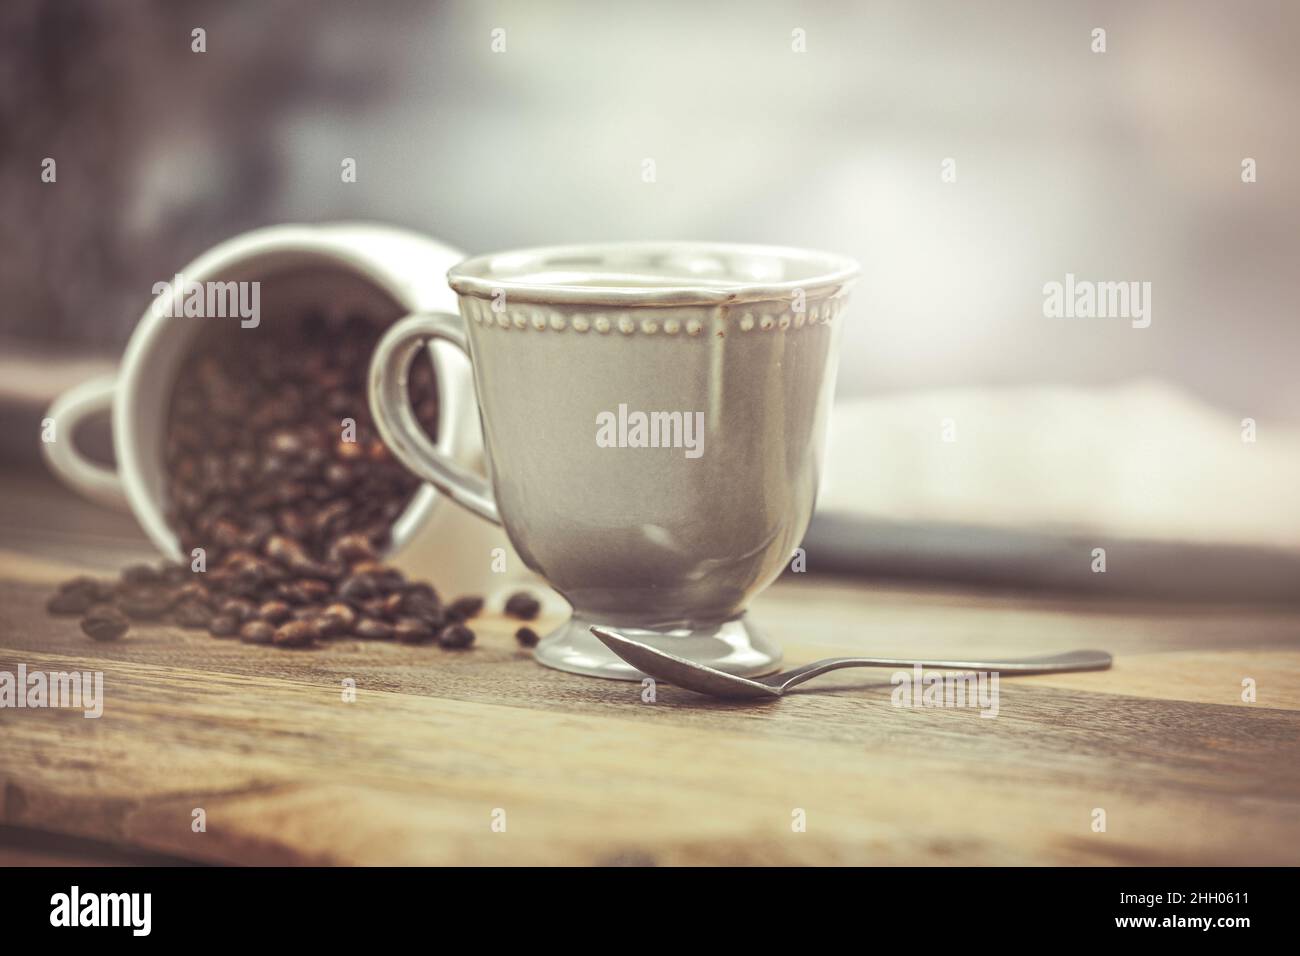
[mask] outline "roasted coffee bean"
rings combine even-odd
[[[164,582],[170,584],[174,585],[183,583],[190,579],[193,573],[188,565],[182,564],[169,563],[162,567],[161,572],[161,576]]]
[[[523,620],[532,620],[537,617],[541,607],[540,601],[526,591],[520,591],[511,595],[506,602],[504,609],[506,615]]]
[[[332,490],[339,491],[345,489],[353,483],[356,477],[352,468],[342,462],[331,462],[325,467],[324,474],[325,481]]]
[[[56,615],[79,615],[84,613],[100,601],[96,593],[88,588],[73,588],[59,591],[47,601],[46,608],[48,613]]]
[[[293,582],[299,591],[307,596],[308,602],[317,602],[322,601],[332,596],[334,590],[328,582],[321,580],[309,578],[305,578]]]
[[[240,621],[236,616],[224,613],[220,613],[212,617],[208,625],[208,632],[215,637],[229,637],[238,634],[241,626]]]
[[[208,588],[202,583],[191,581],[182,584],[171,592],[174,604],[186,601],[196,602],[205,604],[209,603],[211,596]]]
[[[78,576],[59,585],[58,593],[76,592],[89,594],[100,598],[99,603],[108,603],[111,599],[115,590],[113,582],[86,576]]]
[[[359,638],[371,640],[384,640],[393,638],[393,629],[392,625],[384,621],[369,617],[363,617],[358,620],[353,628],[353,633]]]
[[[405,597],[401,592],[395,592],[383,598],[381,604],[383,616],[391,620],[395,619],[404,613]]]
[[[242,642],[254,644],[269,644],[273,641],[276,628],[264,621],[257,620],[245,623],[240,629],[240,637]]]
[[[313,533],[319,537],[330,536],[347,516],[353,506],[349,501],[336,500],[320,508],[313,516],[311,520],[311,526]]]
[[[404,591],[408,583],[404,573],[398,568],[391,566],[384,566],[378,574],[381,587],[388,591]]]
[[[174,617],[177,624],[184,628],[197,629],[208,627],[213,615],[211,611],[207,606],[195,601],[187,601],[179,604],[174,608]]]
[[[387,611],[385,599],[381,597],[377,597],[358,602],[358,608],[364,615],[378,619],[388,619],[389,616]]]
[[[305,572],[306,575],[317,579],[329,581],[332,586],[348,575],[348,567],[344,562],[328,559],[320,562],[313,562]]]
[[[326,616],[336,617],[343,623],[344,629],[350,631],[355,624],[357,619],[357,615],[354,609],[350,605],[340,602],[336,602],[325,607],[322,614]]]
[[[133,620],[140,621],[153,621],[162,618],[172,605],[172,595],[161,587],[150,585],[145,585],[138,587],[132,587],[119,596],[117,603],[120,610]]]
[[[267,562],[252,555],[237,554],[229,557],[223,564],[223,570],[229,571],[229,583],[227,588],[232,594],[253,599],[276,577],[274,570]]]
[[[221,603],[218,609],[221,615],[231,617],[241,623],[249,619],[256,613],[257,609],[252,602],[244,598],[231,598]]]
[[[300,434],[288,429],[280,429],[268,435],[265,444],[267,451],[291,457],[301,454],[305,447]]]
[[[276,526],[274,520],[268,513],[253,513],[246,523],[247,527],[241,539],[241,547],[255,551],[259,551],[264,547],[265,542],[274,531]]]
[[[353,575],[344,579],[338,589],[338,596],[350,602],[359,602],[376,597],[379,593],[376,581],[372,576],[363,573]]]
[[[305,482],[297,481],[285,481],[272,486],[273,499],[280,504],[296,503],[302,501],[308,494],[310,489]]]
[[[313,618],[311,622],[319,638],[324,639],[330,639],[344,636],[349,632],[350,628],[348,623],[342,616],[326,612],[319,614]]]
[[[377,594],[383,595],[406,588],[406,579],[401,571],[377,561],[361,561],[352,565],[352,576],[364,578],[369,581]]]
[[[277,625],[289,619],[292,614],[292,609],[287,603],[277,600],[270,600],[258,606],[256,614],[259,619],[273,625]]]
[[[440,628],[446,621],[446,617],[441,606],[437,601],[420,592],[412,593],[408,592],[402,595],[402,611],[405,615],[419,618],[436,630]]]
[[[439,598],[435,589],[427,583],[423,582],[412,582],[405,585],[402,589],[403,593],[409,596],[422,598],[435,602],[439,602]]]
[[[355,562],[375,559],[377,555],[373,546],[367,537],[361,534],[349,533],[336,538],[331,546],[330,555],[333,559],[349,562]]]
[[[434,639],[435,633],[431,627],[419,618],[411,617],[402,617],[395,622],[393,628],[394,636],[399,642],[412,644],[425,643]]]
[[[266,557],[281,564],[291,571],[301,574],[304,569],[314,566],[314,562],[301,542],[285,535],[274,534],[268,537],[263,547],[263,551]]]
[[[515,633],[515,638],[519,645],[525,648],[531,648],[536,646],[540,640],[539,636],[535,631],[528,627],[521,627]]]
[[[100,604],[90,608],[80,622],[81,630],[95,641],[113,641],[121,638],[129,628],[129,622],[126,616],[110,605]]]
[[[455,600],[446,609],[446,616],[449,621],[457,622],[472,618],[478,615],[482,609],[484,602],[483,597],[473,596],[464,596]]]
[[[452,623],[443,628],[439,633],[437,639],[439,646],[445,649],[464,649],[470,647],[475,639],[475,632],[459,623]]]
[[[309,620],[293,620],[280,625],[274,632],[273,642],[276,646],[285,647],[304,647],[316,642],[316,631]]]
[[[294,605],[303,605],[318,601],[331,594],[331,589],[323,582],[319,582],[307,579],[282,582],[276,585],[275,593],[281,600]]]
[[[278,510],[276,517],[276,526],[285,534],[295,539],[303,538],[307,533],[309,525],[309,520],[299,513],[289,508]],[[269,547],[271,539],[269,536],[262,549]]]
[[[213,541],[220,547],[224,549],[234,549],[241,546],[244,535],[243,529],[232,521],[223,519],[214,523],[211,533]]]
[[[365,449],[354,441],[339,441],[335,447],[335,457],[343,462],[357,461],[365,457]]]

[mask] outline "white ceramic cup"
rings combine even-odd
[[[860,267],[844,256],[787,248],[719,243],[647,241],[552,247],[483,255],[459,264],[448,275],[460,309],[410,317],[389,329],[376,347],[370,372],[370,404],[378,431],[395,457],[471,512],[504,528],[522,561],[574,606],[571,618],[541,640],[534,657],[549,667],[599,677],[639,680],[645,676],[610,651],[589,630],[602,623],[668,653],[743,677],[777,670],[782,653],[745,615],[750,600],[782,573],[808,526],[822,469],[825,427],[835,380],[842,315]],[[491,481],[445,460],[418,427],[407,392],[407,366],[434,341],[450,342],[471,355]],[[664,422],[653,440],[613,440],[615,410]]]
[[[164,517],[168,487],[163,458],[164,434],[175,377],[196,336],[211,322],[238,322],[238,318],[198,318],[170,315],[172,303],[162,296],[146,310],[131,337],[116,375],[84,382],[60,396],[45,414],[55,422],[56,440],[42,444],[48,465],[70,487],[100,502],[129,509],[153,543],[171,560],[182,560],[178,538]],[[178,271],[188,281],[259,281],[261,322],[274,322],[277,315],[295,316],[310,307],[325,313],[363,311],[391,324],[412,313],[455,309],[456,297],[444,279],[449,268],[463,258],[460,252],[418,234],[381,225],[342,223],[323,225],[283,225],[253,231],[221,243]],[[473,468],[481,459],[481,440],[472,389],[472,372],[463,354],[441,343],[430,350],[439,389],[439,415],[436,445],[440,452]],[[87,416],[110,411],[116,471],[84,458],[75,445],[75,429]],[[422,486],[392,528],[390,555],[404,549],[437,505],[441,494],[428,484]],[[171,296],[183,296],[184,288],[172,290]],[[171,274],[158,280],[172,282]]]

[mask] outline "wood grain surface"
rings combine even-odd
[[[100,517],[34,486],[9,484],[0,511],[0,670],[102,670],[106,705],[98,721],[69,710],[0,709],[0,820],[5,832],[38,835],[0,854],[0,861],[39,862],[42,832],[184,861],[254,864],[1297,864],[1300,860],[1300,613],[1293,609],[1178,607],[893,589],[815,579],[781,582],[758,600],[753,613],[785,647],[790,664],[853,650],[891,655],[1037,654],[1083,647],[1109,648],[1118,660],[1111,672],[1003,679],[998,717],[986,720],[977,709],[903,709],[891,705],[889,672],[846,671],[807,685],[805,692],[761,705],[713,701],[664,685],[645,703],[640,685],[583,678],[540,668],[512,640],[515,624],[490,613],[476,623],[480,644],[468,653],[349,640],[303,653],[255,647],[164,626],[137,627],[120,643],[94,644],[67,618],[48,618],[42,607],[52,584],[86,569],[107,571],[148,551],[126,519]],[[1258,685],[1255,703],[1241,700],[1245,677]],[[191,829],[196,807],[206,814],[206,832]],[[1097,808],[1105,810],[1105,833],[1092,828]],[[346,680],[356,681],[356,701],[343,700]]]

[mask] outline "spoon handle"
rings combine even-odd
[[[776,684],[785,689],[830,671],[850,667],[891,667],[908,668],[916,666],[933,669],[973,671],[992,671],[1021,674],[1085,671],[1107,669],[1112,665],[1112,656],[1103,650],[1078,650],[1056,655],[1030,658],[974,661],[898,659],[849,657],[822,659],[776,676],[763,682]]]

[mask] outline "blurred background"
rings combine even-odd
[[[0,394],[5,469],[38,469],[38,412],[60,389],[114,363],[157,283],[214,243],[251,228],[286,221],[376,220],[404,225],[471,253],[537,244],[628,238],[693,238],[810,246],[856,256],[865,272],[848,315],[826,487],[808,545],[810,570],[1168,596],[1300,600],[1300,322],[1300,182],[1296,177],[1300,7],[1293,3],[1010,3],[492,2],[116,2],[9,0],[0,8]],[[1090,280],[1151,282],[1151,327],[1139,330],[1123,319],[1046,319],[1043,286],[1069,274]],[[1091,549],[1107,546],[1109,574],[1090,572]],[[41,182],[42,158],[57,158],[58,185]],[[341,183],[342,158],[357,159],[357,182]],[[206,30],[206,53],[191,52],[193,28]],[[1244,159],[1256,161],[1257,182],[1242,182]],[[1095,52],[1094,29],[1105,29],[1105,53]]]

